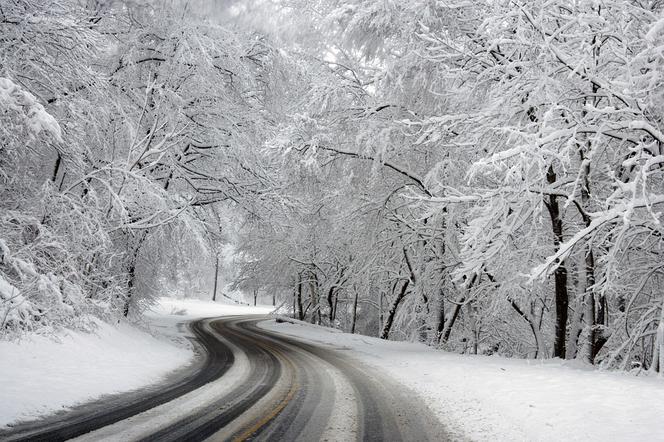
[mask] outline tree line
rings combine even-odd
[[[302,58],[318,60],[321,66],[298,73],[298,84],[309,85],[288,101],[285,119],[265,146],[290,168],[268,218],[252,220],[243,242],[248,259],[244,266],[246,279],[261,278],[269,290],[289,291],[295,317],[387,338],[417,340],[462,352],[531,357],[575,358],[609,367],[661,370],[664,338],[662,209],[664,204],[662,111],[662,3],[625,1],[441,2],[336,1],[291,5],[316,12],[306,17],[305,36],[323,35],[318,45],[294,46]]]

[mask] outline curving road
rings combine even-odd
[[[386,377],[348,357],[341,351],[307,343],[259,328],[256,323],[269,319],[252,316],[201,320],[191,324],[197,343],[206,356],[193,366],[172,376],[165,385],[138,392],[110,397],[40,422],[22,424],[5,433],[0,432],[0,441],[55,441],[73,439],[81,441],[115,440],[120,441],[198,441],[206,440],[335,441],[363,440],[388,441],[447,440],[444,428],[410,391]]]

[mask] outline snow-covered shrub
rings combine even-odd
[[[39,330],[61,326],[87,327],[87,317],[91,314],[100,317],[108,316],[117,302],[119,285],[100,272],[89,273],[88,263],[97,253],[101,261],[106,253],[96,237],[88,236],[85,242],[75,237],[82,236],[80,226],[48,225],[36,217],[10,210],[3,213],[0,219],[0,334]],[[59,206],[63,213],[69,212],[66,206]]]
[[[53,146],[63,142],[62,131],[56,119],[46,111],[35,96],[8,78],[0,77],[0,336],[27,331],[41,331],[60,326],[84,326],[90,313],[100,316],[108,315],[119,296],[117,292],[120,285],[109,279],[105,272],[91,272],[93,263],[108,262],[110,241],[103,226],[102,215],[94,205],[88,206],[78,198],[73,198],[58,191],[48,179],[45,184],[39,184],[39,173],[30,174],[26,171],[38,171],[43,168],[41,162],[54,152]]]

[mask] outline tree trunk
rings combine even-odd
[[[585,255],[585,268],[586,282],[585,295],[587,299],[587,312],[590,325],[589,339],[590,349],[588,353],[590,363],[594,363],[597,356],[607,340],[603,330],[605,318],[605,301],[603,293],[599,298],[599,308],[597,308],[597,295],[595,287],[596,280],[595,275],[595,260],[592,245],[589,241]],[[581,214],[586,227],[590,226],[591,220],[586,212],[590,202],[590,157],[593,143],[589,140],[583,145],[579,145],[579,150],[583,177],[581,189],[581,197],[583,209]],[[596,97],[600,87],[595,82],[590,82],[592,98],[586,98],[585,101],[592,100],[592,106],[597,106],[601,98]],[[597,35],[592,38],[593,55],[596,63],[598,58],[601,45],[597,45]],[[582,115],[586,115],[585,109]]]
[[[439,343],[443,332],[445,324],[445,306],[444,295],[441,287],[439,295],[439,304],[437,321],[436,330],[437,336]]]
[[[654,373],[658,372],[660,376],[664,377],[664,300],[661,306],[659,322],[655,335],[655,338],[653,346],[653,359],[650,371]]]
[[[569,298],[567,286],[567,269],[565,265],[565,261],[561,261],[556,269],[554,273],[554,284],[556,315],[555,322],[554,349],[553,356],[564,359],[566,355],[566,336],[568,317],[568,306]],[[554,250],[558,251],[561,243],[563,242],[563,223],[560,214],[560,209],[558,201],[558,196],[553,194],[549,196],[549,201],[545,203],[550,215],[551,220],[554,244]],[[552,165],[547,170],[547,180],[549,184],[553,184],[558,180]]]
[[[253,292],[253,305],[256,306],[257,304],[257,299],[258,293],[257,289],[254,289]]]
[[[400,291],[394,299],[391,304],[387,312],[386,318],[381,331],[380,336],[381,339],[388,339],[390,331],[392,327],[394,319],[400,303],[404,299],[410,284],[410,278],[404,282],[404,283]]]
[[[129,316],[130,305],[134,289],[135,275],[135,258],[130,264],[128,268],[127,296],[126,296],[123,307],[123,315],[125,318]]]
[[[296,300],[298,315],[298,319],[300,320],[304,320],[304,315],[302,301],[302,274],[298,272],[298,276],[296,292]]]
[[[57,152],[57,155],[52,175],[51,181],[54,183],[56,182],[60,167],[61,163],[61,156],[59,152]]]
[[[522,310],[514,300],[508,299],[512,308],[516,311],[518,315],[522,317],[528,324],[535,340],[536,347],[535,358],[543,358],[547,357],[544,342],[539,329],[536,324],[531,315]]]
[[[218,278],[219,258],[217,254],[215,262],[215,274],[214,279],[213,296],[211,300],[216,301],[218,282]]]
[[[355,333],[356,323],[357,312],[358,300],[358,291],[355,287],[354,290],[354,297],[352,311],[351,325],[351,329],[350,333],[353,334]]]
[[[321,321],[320,302],[318,294],[318,281],[316,273],[314,271],[310,271],[309,284],[311,305],[312,307],[311,322],[312,324],[316,323],[320,325]]]
[[[327,301],[329,309],[329,321],[331,326],[336,319],[337,311],[336,309],[338,296],[337,291],[343,286],[344,282],[344,273],[343,266],[340,270],[338,263],[337,265],[338,276],[335,282],[331,285],[328,291],[327,297]]]
[[[451,331],[457,319],[462,305],[465,300],[465,296],[461,296],[455,303],[452,310],[452,313],[444,327],[442,334],[440,338],[439,343],[445,343],[448,341],[451,334]]]
[[[334,299],[334,291],[335,287],[334,285],[329,288],[327,296],[327,300],[329,311],[329,321],[330,325],[332,325],[335,319],[335,305],[333,301]]]
[[[577,302],[572,316],[569,323],[569,334],[568,343],[566,351],[566,355],[567,359],[580,358],[584,350],[583,347],[583,342],[581,342],[581,338],[584,327],[585,316],[588,308],[585,297],[579,302]]]
[[[480,325],[477,320],[476,309],[472,302],[466,305],[467,309],[467,316],[470,322],[473,340],[472,345],[472,354],[477,355],[478,353],[478,349],[480,330]]]
[[[133,251],[130,255],[127,271],[128,277],[127,286],[128,292],[123,307],[123,316],[128,318],[131,300],[134,294],[135,288],[135,283],[137,259],[142,245],[147,236],[147,232],[143,231],[140,236]]]
[[[384,317],[383,310],[383,302],[384,294],[382,290],[379,292],[378,311],[378,321],[379,327],[383,324]],[[379,333],[381,331],[379,328]]]
[[[429,298],[424,291],[423,284],[420,284],[419,290],[423,291],[422,292],[422,303],[420,315],[420,331],[419,342],[429,342],[431,331],[431,325],[430,321],[431,311],[429,303],[430,302]],[[421,271],[420,274],[424,274]]]
[[[338,294],[334,299],[334,304],[335,320],[338,313]]]

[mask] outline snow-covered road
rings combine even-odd
[[[142,396],[123,403],[118,401],[90,404],[90,413],[62,415],[59,419],[16,427],[13,432],[3,435],[9,441],[46,440],[65,440],[77,436],[80,441],[114,440],[125,441],[235,440],[267,440],[302,441],[323,440],[336,441],[357,440],[404,441],[447,440],[447,435],[438,421],[409,390],[341,353],[322,346],[307,344],[256,327],[256,322],[266,320],[240,316],[193,322],[192,327],[208,356],[187,382],[164,383],[162,389],[144,392]],[[207,381],[200,386],[200,377]]]
[[[163,299],[148,320],[153,336],[126,326],[112,327],[101,325],[96,336],[73,333],[62,336],[60,343],[37,339],[19,344],[0,343],[0,368],[13,376],[0,379],[0,409],[4,423],[73,406],[45,424],[74,415],[88,417],[94,410],[168,391],[167,387],[201,372],[205,358],[196,358],[187,340],[193,333],[181,324],[216,315],[227,317],[215,323],[200,323],[199,331],[222,343],[215,361],[216,374],[160,400],[140,409],[125,409],[126,416],[93,425],[105,426],[81,440],[176,440],[186,434],[211,435],[220,440],[249,431],[274,440],[312,439],[343,440],[374,437],[390,440],[422,430],[422,438],[449,438],[455,440],[520,440],[527,441],[590,440],[603,441],[664,440],[661,412],[664,408],[664,383],[660,378],[605,372],[559,360],[533,361],[446,353],[418,344],[386,341],[290,320],[264,319],[255,326],[258,316],[246,317],[249,312],[264,314],[271,310],[213,304],[201,301]]]

